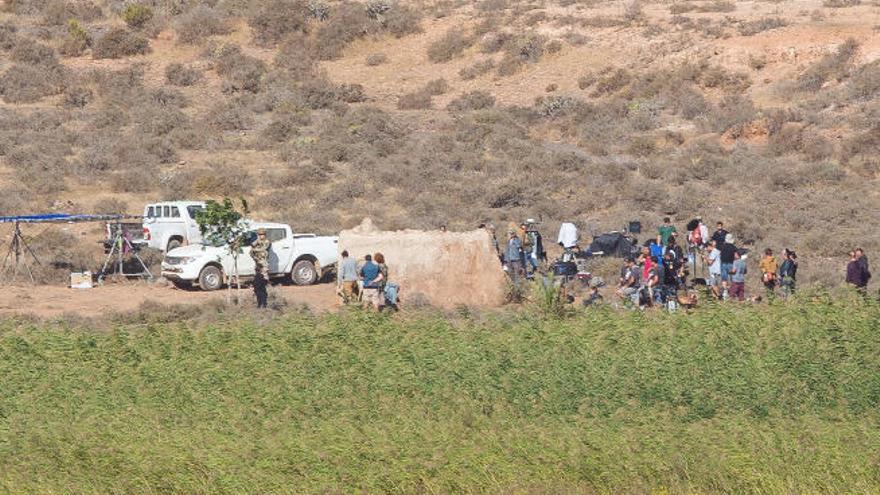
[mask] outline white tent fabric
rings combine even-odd
[[[578,242],[579,234],[577,228],[573,223],[567,222],[561,224],[559,232],[558,241],[564,248],[570,248],[575,246]]]

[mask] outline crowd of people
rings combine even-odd
[[[694,304],[696,299],[695,287],[706,286],[709,296],[720,300],[759,301],[768,297],[789,297],[796,291],[799,264],[797,252],[788,248],[782,249],[778,259],[771,248],[765,249],[758,265],[763,291],[750,296],[746,295],[749,250],[737,245],[736,236],[725,228],[724,223],[719,221],[712,233],[700,217],[690,221],[682,234],[667,216],[658,228],[656,236],[624,259],[615,293],[624,301],[640,307],[659,305],[672,307],[682,304]],[[530,219],[520,225],[519,229],[509,228],[504,246],[499,246],[492,226],[487,226],[506,272],[514,284],[522,278],[531,279],[538,271],[539,263],[547,258],[535,222]],[[846,282],[865,294],[871,275],[863,248],[856,248],[850,254],[850,261],[846,270]],[[569,239],[573,234],[565,230],[565,226],[575,227],[571,224],[562,224],[559,243],[566,253],[577,250],[576,241]],[[591,284],[583,304],[588,305],[602,299],[597,286]]]
[[[356,259],[350,256],[348,251],[344,250],[341,254],[342,258],[338,268],[338,276],[339,294],[345,304],[354,304],[361,303],[365,306],[381,312],[386,309],[398,310],[397,305],[399,286],[389,279],[389,271],[384,255],[378,252],[372,255],[365,255],[363,262],[359,265]]]

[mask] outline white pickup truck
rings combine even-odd
[[[197,213],[205,208],[205,202],[199,201],[169,201],[149,204],[144,207],[143,224],[144,240],[148,247],[167,252],[183,245],[201,243],[201,236],[199,227],[195,219]]]
[[[297,285],[310,285],[318,281],[326,269],[333,266],[337,259],[338,237],[325,236],[321,237],[310,234],[295,234],[289,225],[277,223],[251,222],[243,251],[238,257],[238,272],[241,278],[252,278],[255,273],[255,266],[250,254],[250,243],[256,239],[256,231],[261,228],[265,229],[271,245],[268,258],[270,278],[288,278]],[[162,263],[161,275],[179,287],[188,287],[195,285],[206,291],[217,290],[230,281],[233,271],[233,258],[226,246],[213,246],[205,244],[189,244],[167,252]]]

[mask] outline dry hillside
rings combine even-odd
[[[289,221],[299,229],[334,233],[370,215],[381,228],[469,228],[486,221],[502,224],[529,216],[542,218],[549,238],[561,220],[576,220],[587,232],[617,227],[635,217],[652,226],[669,210],[680,224],[698,212],[710,221],[724,220],[738,236],[762,246],[793,247],[801,254],[804,281],[838,282],[848,248],[860,243],[875,260],[880,252],[880,3],[871,0],[677,1],[521,0],[452,1],[146,0],[5,0],[0,9],[0,214],[52,211],[137,213],[148,200],[245,196],[261,219]],[[60,269],[94,262],[95,248],[71,230],[49,229],[33,242]]]

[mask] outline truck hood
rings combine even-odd
[[[189,244],[191,245],[182,246],[174,249],[165,254],[166,256],[173,257],[191,257],[214,256],[224,253],[225,249],[224,247],[217,247],[198,244]]]

